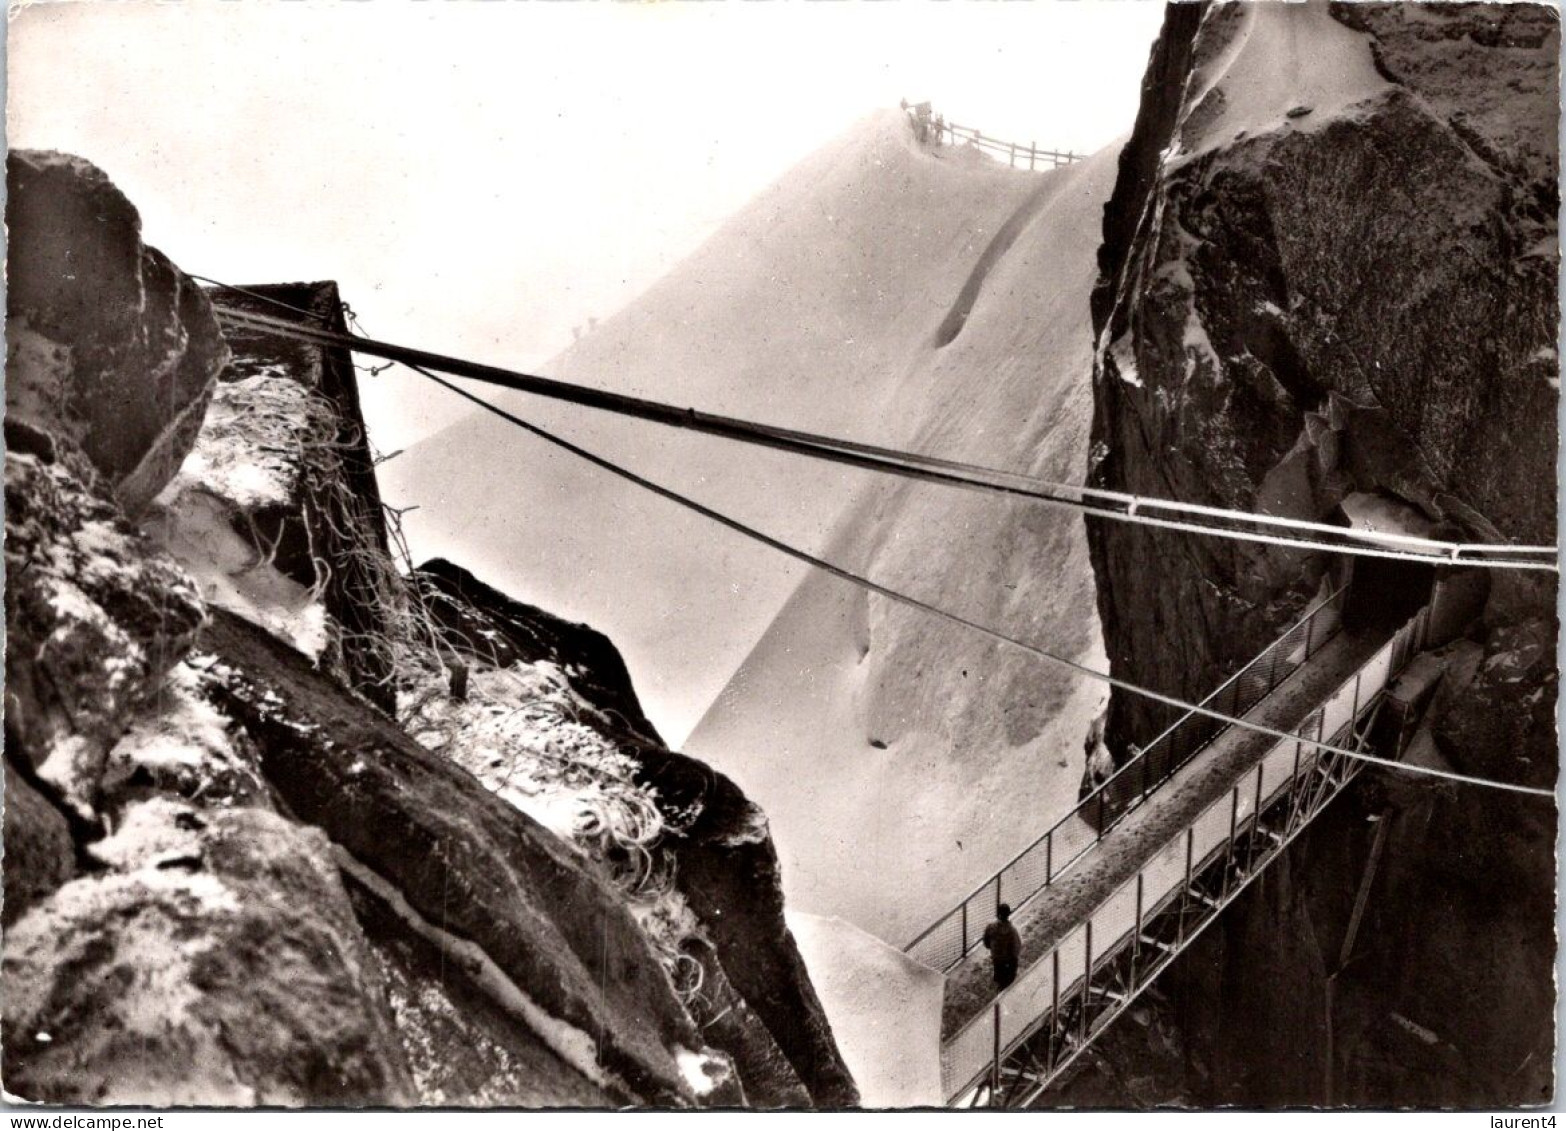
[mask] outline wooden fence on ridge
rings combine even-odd
[[[1025,144],[986,137],[979,129],[948,122],[939,114],[932,114],[929,102],[910,105],[905,103],[904,107],[917,140],[924,144],[967,144],[997,159],[1004,159],[1014,169],[1025,163],[1027,170],[1034,171],[1048,163],[1048,168],[1057,168],[1082,160],[1086,155],[1041,148],[1034,141]]]

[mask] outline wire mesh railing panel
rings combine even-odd
[[[1016,983],[1014,991],[1008,993],[1002,1004],[1001,1021],[1001,1040],[1003,1050],[1012,1046],[1026,1035],[1043,1018],[1050,1017],[1056,1001],[1056,962],[1052,954],[1036,963]],[[1059,1000],[1062,1010],[1069,1006],[1075,986],[1081,975],[1081,945],[1082,931],[1079,927],[1073,934],[1071,945],[1061,947],[1059,963]]]
[[[1260,654],[1199,704],[1230,717],[1243,717],[1320,650],[1341,628],[1341,611],[1347,593],[1346,587],[1334,591]],[[1181,718],[1137,756],[1149,764],[1138,773],[1131,772],[1134,764],[1126,767],[1107,785],[1105,808],[1112,814],[1120,813],[1187,764],[1231,724],[1191,711]]]
[[[1056,826],[1051,833],[1053,844],[1051,880],[1059,876],[1098,842],[1098,831],[1087,822],[1074,816],[1071,820]]]
[[[1134,881],[1120,887],[1093,912],[1088,921],[1093,925],[1094,952],[1093,958],[1096,965],[1104,960],[1107,955],[1129,940],[1135,927],[1138,901]]]
[[[1120,817],[1134,808],[1195,757],[1231,724],[1189,710],[1180,716],[1163,733],[992,878],[1000,892],[982,889],[959,904],[905,949],[913,957],[940,970],[948,969],[978,945],[978,934],[1001,898],[1016,908],[1033,898],[1077,861]],[[1316,605],[1258,657],[1202,701],[1202,705],[1234,718],[1244,716],[1318,651],[1338,630],[1346,588],[1340,588]],[[950,942],[957,938],[962,948],[954,953]]]
[[[990,880],[965,902],[966,916],[966,947],[971,950],[982,938],[983,929],[996,915],[996,911],[1001,900],[1001,880],[999,876],[994,876]]]
[[[1311,763],[1302,758],[1296,759],[1296,752],[1303,754],[1302,744],[1294,740],[1281,740],[1269,751],[1261,763],[1262,797],[1262,808],[1264,812],[1278,800],[1288,793],[1293,784],[1296,772],[1304,772],[1309,769]]]
[[[1361,677],[1361,687],[1371,692],[1378,690],[1387,685],[1392,675],[1393,647],[1389,645],[1381,650],[1366,664]]]
[[[1319,733],[1324,736],[1336,733],[1351,719],[1356,709],[1361,687],[1366,695],[1372,693],[1374,685],[1355,678],[1339,689],[1322,705]]]
[[[941,1048],[942,1088],[948,1103],[970,1088],[993,1065],[994,1047],[991,1016],[988,1010],[978,1016]]]
[[[1158,908],[1168,903],[1172,897],[1177,897],[1185,879],[1185,836],[1176,836],[1145,864],[1142,870],[1144,881],[1142,919],[1145,924]]]
[[[1272,678],[1276,666],[1272,661],[1274,653],[1268,652],[1260,662],[1254,662],[1239,673],[1233,684],[1235,691],[1232,715],[1242,715],[1250,710],[1270,693],[1275,685]]]
[[[1014,860],[1001,874],[1001,898],[1015,907],[1021,904],[1048,884],[1053,863],[1053,836],[1037,841]]]
[[[1076,1017],[1074,1035],[1088,1038],[1124,1004],[1124,992],[1136,993],[1162,965],[1158,960],[1141,967],[1108,966],[1115,954],[1130,945],[1140,946],[1139,931],[1162,909],[1189,898],[1187,885],[1223,860],[1222,891],[1207,891],[1198,927],[1216,915],[1232,894],[1231,877],[1240,885],[1256,872],[1256,856],[1235,849],[1254,844],[1263,827],[1277,832],[1277,815],[1304,804],[1312,817],[1345,781],[1325,793],[1308,790],[1317,760],[1325,756],[1318,742],[1345,748],[1356,744],[1355,729],[1417,647],[1423,617],[1410,621],[1295,730],[1306,739],[1281,739],[1230,787],[1103,900],[1048,953],[1024,970],[1017,983],[943,1048],[943,1078],[949,1100],[993,1070],[1033,1033]],[[1110,968],[1131,981],[1119,985],[1118,998],[1099,998],[1092,987],[1095,974],[1102,982]],[[1264,865],[1287,839],[1273,836],[1261,861]],[[1099,1012],[1076,1007],[1092,994]],[[1052,1035],[1048,1068],[1057,1071]],[[1275,809],[1287,798],[1288,810]]]
[[[1256,787],[1253,797],[1260,799],[1264,808],[1268,798],[1272,796],[1272,790],[1277,784],[1278,779],[1276,769],[1272,766],[1271,757],[1285,743],[1281,742],[1274,746],[1258,765],[1256,773]]]
[[[940,919],[905,952],[917,961],[938,970],[946,970],[961,959],[968,949],[961,912]]]
[[[950,912],[934,923],[904,950],[917,961],[943,972],[951,968],[980,943],[984,927],[993,919],[999,902],[998,893],[1002,877],[992,876],[976,891]]]

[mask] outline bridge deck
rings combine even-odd
[[[1096,909],[1101,902],[1148,863],[1278,744],[1274,737],[1233,726],[1218,736],[1198,757],[1172,777],[1149,801],[1127,816],[1063,875],[1013,918],[1023,940],[1022,969],[1039,959]],[[1280,730],[1293,731],[1327,698],[1389,641],[1391,631],[1359,632],[1345,630],[1243,717]],[[988,951],[977,949],[948,972],[941,1038],[946,1041],[995,999]],[[1181,875],[1166,876],[1170,889],[1179,884]],[[1149,901],[1164,893],[1148,890]]]

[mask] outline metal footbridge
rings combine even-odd
[[[1297,624],[1201,702],[1202,706],[1299,737],[1287,740],[1194,713],[1183,716],[1059,821],[908,945],[908,955],[948,975],[941,1041],[942,1093],[948,1105],[1022,1107],[1036,1099],[1353,778],[1363,762],[1316,744],[1359,750],[1368,744],[1388,686],[1423,644],[1430,613],[1428,605],[1397,628],[1345,630],[1342,616],[1348,588],[1342,587],[1315,603]],[[1009,902],[1024,946],[1019,977],[997,997],[979,936],[1001,902]]]

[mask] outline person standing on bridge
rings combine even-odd
[[[1017,974],[1021,950],[1021,937],[1010,921],[1011,910],[1008,904],[1001,903],[997,909],[997,919],[986,926],[982,936],[983,945],[991,952],[994,978],[998,990],[1003,990],[1013,982]]]

